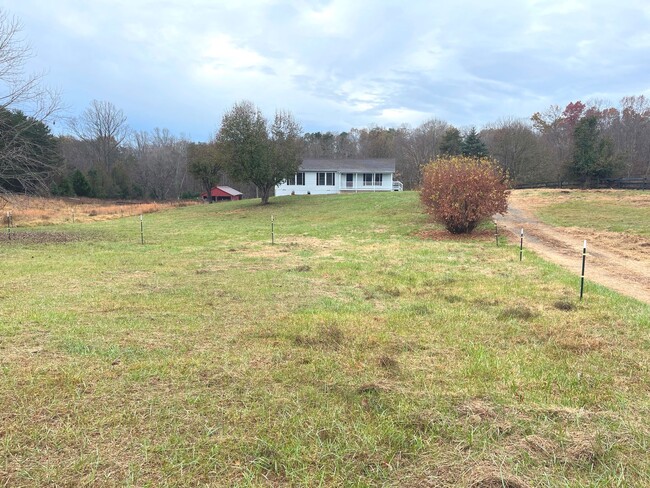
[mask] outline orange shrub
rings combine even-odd
[[[507,199],[509,194],[507,177],[494,161],[486,159],[478,159],[462,156],[454,156],[433,161],[423,168],[423,180],[420,196],[427,212],[433,216],[436,221],[443,224],[452,234],[469,233],[482,221],[497,213],[504,214],[507,210]]]

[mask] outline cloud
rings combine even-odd
[[[456,2],[344,0],[243,0],[235,3],[200,0],[129,1],[125,0],[85,2],[68,0],[44,4],[35,0],[6,0],[6,9],[20,17],[36,55],[29,67],[49,70],[49,82],[63,90],[73,115],[80,113],[91,99],[108,100],[123,109],[138,130],[164,126],[202,138],[214,131],[224,111],[238,100],[251,99],[269,115],[278,107],[292,111],[308,130],[347,130],[351,126],[416,124],[435,116],[454,124],[479,126],[506,116],[527,117],[551,103],[563,104],[595,94],[616,100],[620,95],[645,93],[649,91],[650,39],[646,31],[650,18],[650,6],[642,0],[621,0],[615,4],[605,0],[504,0],[496,3],[462,0]]]

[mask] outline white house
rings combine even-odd
[[[394,181],[395,165],[395,159],[305,159],[293,177],[277,185],[275,192],[276,196],[295,194],[331,194],[349,192],[385,191],[402,190],[401,182]]]

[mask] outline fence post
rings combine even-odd
[[[523,246],[524,232],[523,228],[521,228],[520,239],[520,253],[519,258],[520,256],[520,262],[522,261],[523,255]]]
[[[581,281],[580,290],[580,300],[582,300],[583,296],[584,284],[585,270],[586,254],[587,242],[585,239],[584,242],[583,246],[582,263]]]

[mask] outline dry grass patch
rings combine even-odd
[[[58,231],[54,232],[44,231],[30,231],[21,228],[12,230],[11,234],[4,232],[0,232],[0,242],[9,243],[30,243],[37,244],[60,243],[76,242],[84,240],[90,240],[93,236],[78,233]]]
[[[345,337],[343,331],[338,326],[329,324],[318,328],[317,332],[313,335],[297,334],[294,338],[294,343],[299,346],[304,347],[314,347],[327,348],[336,350],[344,343]]]
[[[102,221],[125,217],[151,213],[172,208],[183,207],[199,203],[192,201],[151,202],[104,200],[85,198],[52,198],[14,195],[4,202],[3,213],[11,212],[13,223],[17,227],[61,224],[75,221],[80,223]]]
[[[486,464],[474,467],[466,477],[467,485],[470,488],[528,488],[532,486],[526,482],[521,478],[507,472],[505,469]]]
[[[473,420],[484,421],[494,420],[497,416],[496,412],[491,404],[481,399],[474,399],[466,403],[461,404],[458,408],[458,413],[462,416]]]
[[[378,358],[378,365],[382,368],[392,372],[399,372],[399,364],[397,360],[390,356],[385,355]]]
[[[433,229],[431,230],[425,230],[417,231],[414,235],[420,239],[438,241],[458,241],[462,242],[469,241],[483,242],[490,241],[495,241],[495,237],[494,232],[487,229],[479,229],[467,234],[455,234],[443,229]]]

